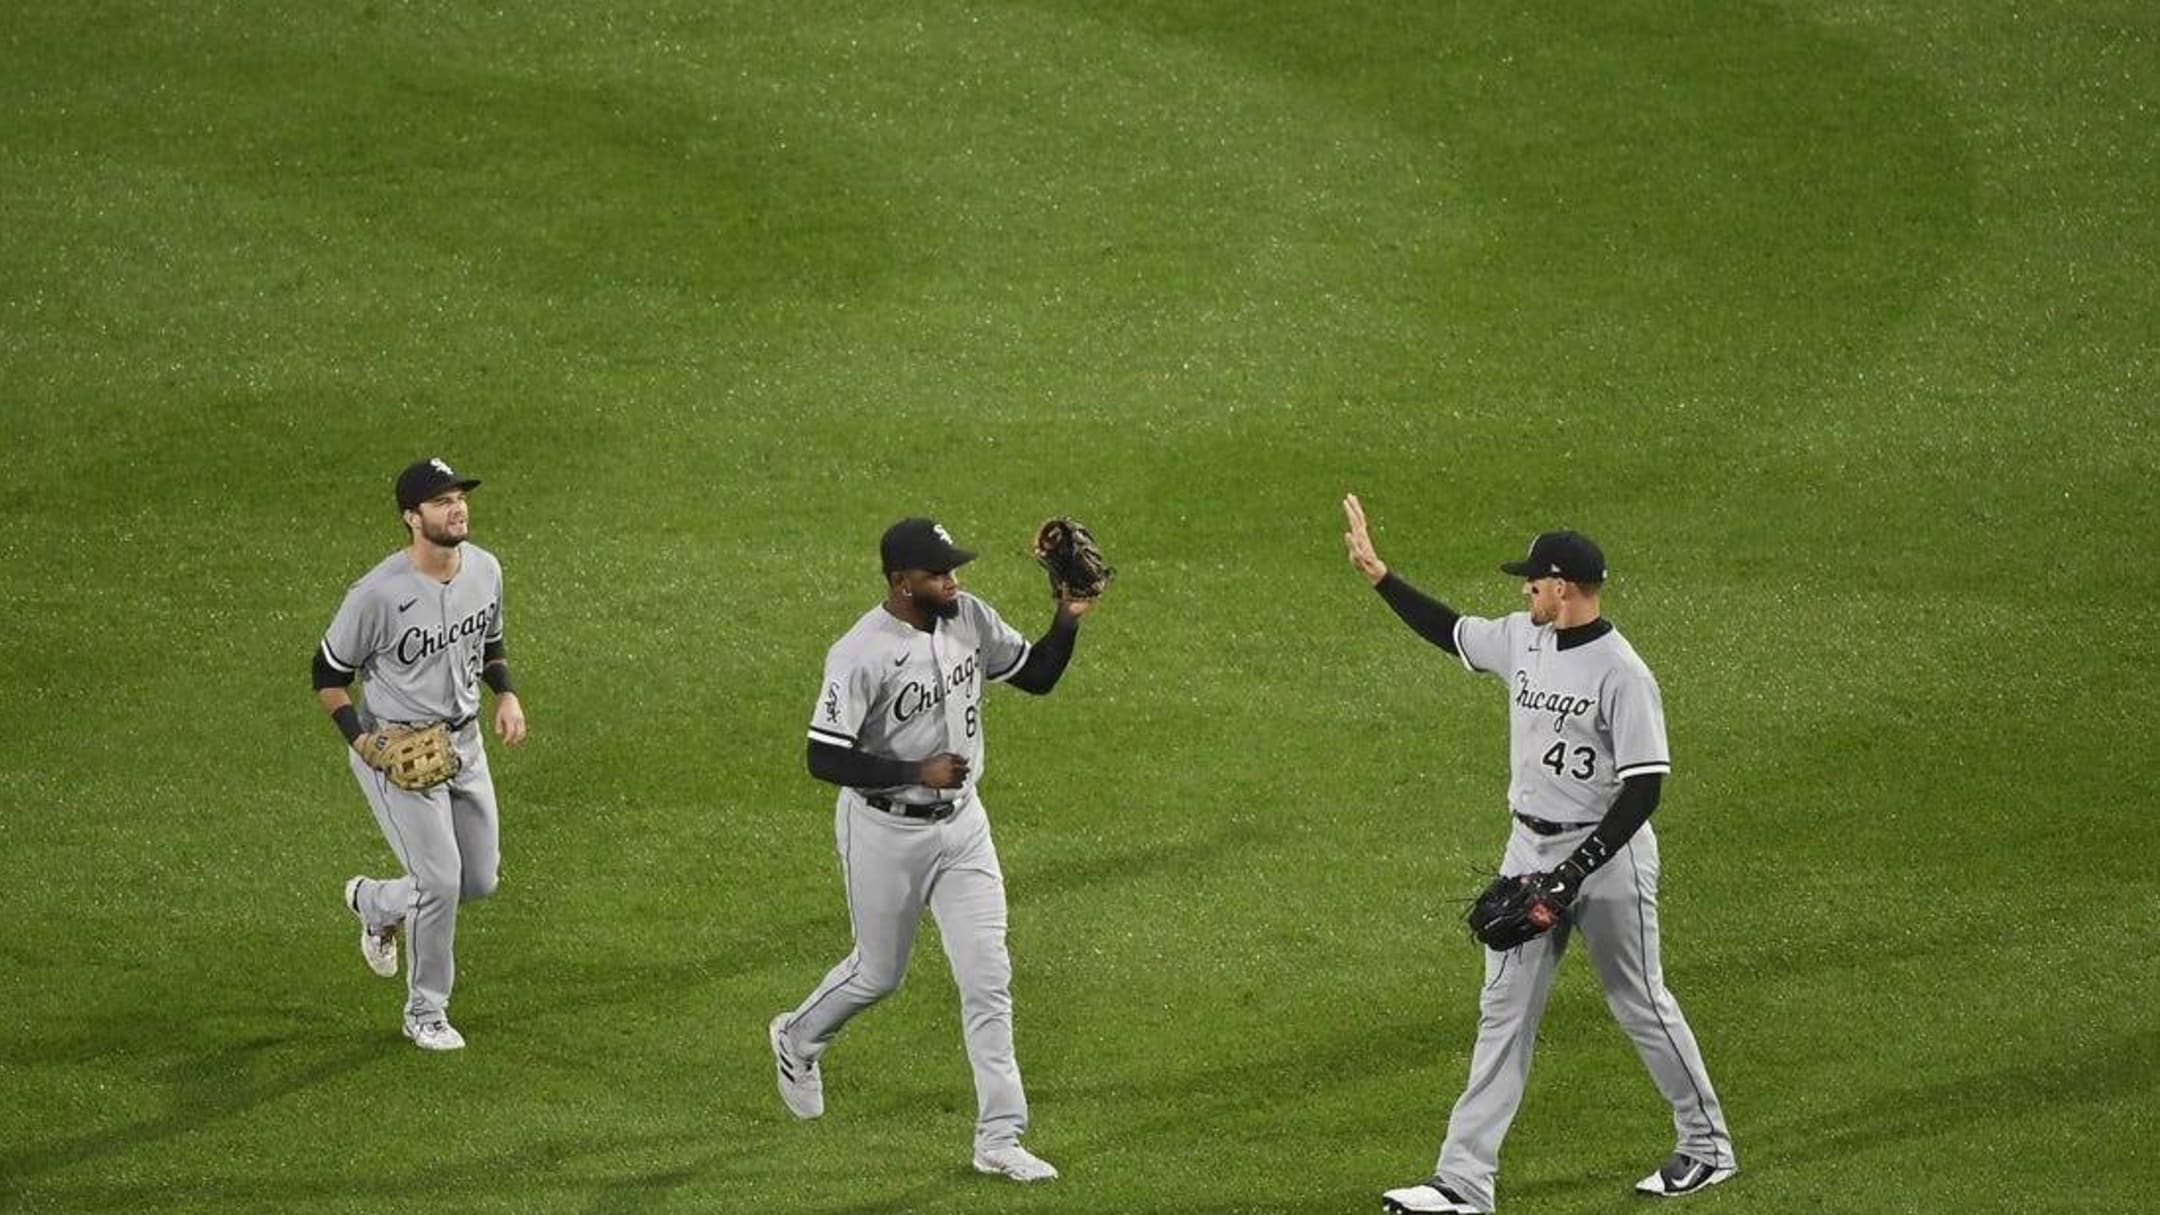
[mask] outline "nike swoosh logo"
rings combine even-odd
[[[908,655],[902,654],[896,659],[894,664],[896,668],[905,666],[908,660]]]
[[[401,614],[418,602],[416,597],[398,606],[397,611]]]

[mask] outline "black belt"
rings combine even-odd
[[[376,725],[395,727],[410,730],[423,730],[437,724],[443,725],[449,732],[456,733],[475,721],[478,714],[470,714],[459,718],[439,721],[417,722],[405,722],[378,720]]]
[[[1516,812],[1514,817],[1535,834],[1546,836],[1558,835],[1568,831],[1595,826],[1597,824],[1588,822],[1570,823],[1556,822]]]
[[[951,818],[958,813],[963,803],[958,800],[929,803],[907,803],[880,796],[866,796],[862,799],[870,806],[881,811],[906,818],[940,822]]]

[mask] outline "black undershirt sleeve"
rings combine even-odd
[[[817,779],[838,785],[861,788],[880,788],[917,783],[919,765],[915,762],[875,755],[852,748],[810,740],[806,760],[809,773]]]
[[[1563,865],[1578,870],[1578,881],[1594,872],[1623,847],[1650,817],[1660,801],[1662,774],[1648,773],[1627,778],[1618,797],[1594,830]]]
[[[340,670],[329,662],[320,645],[314,649],[312,664],[312,686],[317,690],[333,687],[349,687],[354,681],[354,673]]]
[[[1060,612],[1054,619],[1048,632],[1032,646],[1027,659],[1017,671],[1006,680],[1010,685],[1032,694],[1041,695],[1049,693],[1059,680],[1074,652],[1078,631],[1078,620]]]
[[[1461,614],[1425,594],[1390,570],[1374,588],[1405,623],[1421,637],[1451,654],[1458,654],[1453,633]]]
[[[353,673],[340,670],[329,662],[319,645],[314,652],[311,671],[312,685],[317,690],[348,687],[355,681]],[[349,744],[363,732],[357,710],[349,703],[332,712],[333,721]]]
[[[506,642],[500,639],[485,642],[483,649],[483,667],[480,678],[498,695],[514,694],[515,690],[507,665]]]

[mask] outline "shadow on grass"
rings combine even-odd
[[[1878,1088],[1856,1103],[1784,1125],[1770,1124],[1759,1132],[1769,1160],[1791,1163],[1842,1160],[1904,1140],[1937,1137],[1999,1119],[2010,1109],[2029,1117],[2041,1111],[2100,1103],[2152,1093],[2160,1079],[2150,1062],[2160,1055],[2160,1029],[2135,1030],[2055,1058],[1910,1086]],[[1734,1128],[1745,1168],[1750,1136],[1745,1128]]]
[[[324,1083],[382,1057],[382,1043],[371,1037],[279,1074],[264,1076],[263,1060],[267,1052],[303,1040],[307,1035],[258,1034],[244,1041],[221,1045],[201,1056],[170,1064],[163,1075],[174,1096],[170,1110],[156,1118],[67,1138],[10,1149],[0,1156],[0,1175],[15,1181],[135,1149],[197,1130],[209,1124]]]
[[[1276,828],[1240,824],[1199,838],[1156,843],[1119,852],[1093,855],[1065,864],[1031,863],[1020,866],[1008,874],[1008,897],[1012,903],[1023,906],[1043,898],[1141,882],[1154,878],[1219,868],[1224,855],[1242,849],[1272,847],[1282,832]]]
[[[885,1193],[872,1198],[851,1199],[837,1204],[804,1208],[822,1215],[891,1215],[920,1209],[922,1204],[938,1196],[955,1190],[972,1182],[986,1186],[1012,1183],[980,1176],[965,1165],[960,1170],[946,1176],[923,1182],[896,1193]]]
[[[1402,1060],[1447,1060],[1466,1052],[1469,1043],[1423,1014],[1392,1022],[1358,1024],[1323,1038],[1315,1025],[1311,1034],[1285,1048],[1228,1062],[1188,1068],[1156,1067],[1137,1074],[1102,1070],[1103,1079],[1042,1084],[1043,1099],[1136,1111],[1119,1122],[1120,1138],[1159,1128],[1189,1127],[1220,1119],[1271,1118],[1270,1108],[1357,1083],[1364,1077],[1383,1078],[1399,1068]],[[1267,1109],[1254,1106],[1255,1094],[1268,1094]]]
[[[459,1022],[476,1029],[501,1029],[574,1007],[583,1015],[603,1006],[650,1003],[655,992],[679,991],[747,976],[782,966],[801,965],[800,985],[804,993],[851,948],[844,912],[822,911],[780,922],[735,923],[725,935],[715,934],[701,956],[657,962],[587,950],[568,955],[526,953],[502,961],[490,982],[545,995],[519,999],[522,1010],[497,1009]],[[1264,846],[1268,833],[1242,828],[1198,839],[1151,845],[1120,852],[1095,855],[1070,863],[1025,869],[1008,876],[1008,899],[1017,907],[1069,893],[1127,884],[1219,865],[1224,854],[1240,848]],[[934,936],[936,928],[926,912],[922,932]]]
[[[1610,1194],[1614,1208],[1635,1209],[1643,1197],[1633,1191],[1634,1183],[1664,1160],[1661,1154],[1655,1159],[1646,1159],[1641,1170],[1619,1174],[1603,1171],[1578,1171],[1572,1175],[1537,1178],[1514,1184],[1507,1183],[1504,1170],[1499,1186],[1499,1204],[1504,1208],[1540,1209],[1552,1205],[1572,1205],[1599,1193]]]
[[[517,1209],[580,1209],[600,1215],[650,1210],[679,1188],[740,1173],[765,1177],[767,1168],[737,1169],[738,1162],[760,1162],[770,1155],[772,1146],[763,1136],[733,1137],[723,1147],[698,1153],[694,1145],[710,1143],[705,1137],[675,1135],[539,1139],[500,1152],[420,1170],[387,1173],[356,1180],[346,1176],[307,1176],[291,1170],[138,1183],[98,1180],[41,1187],[36,1196],[67,1210],[132,1212],[174,1206],[216,1206],[241,1209],[310,1210],[358,1202],[380,1209],[457,1209],[515,1203]],[[672,1148],[690,1150],[691,1157],[641,1176],[606,1176],[594,1161],[617,1153]]]

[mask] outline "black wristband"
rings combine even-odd
[[[352,704],[348,703],[335,709],[330,715],[349,746],[365,732],[356,709]]]
[[[481,677],[498,696],[515,692],[506,663],[496,662],[484,667]]]

